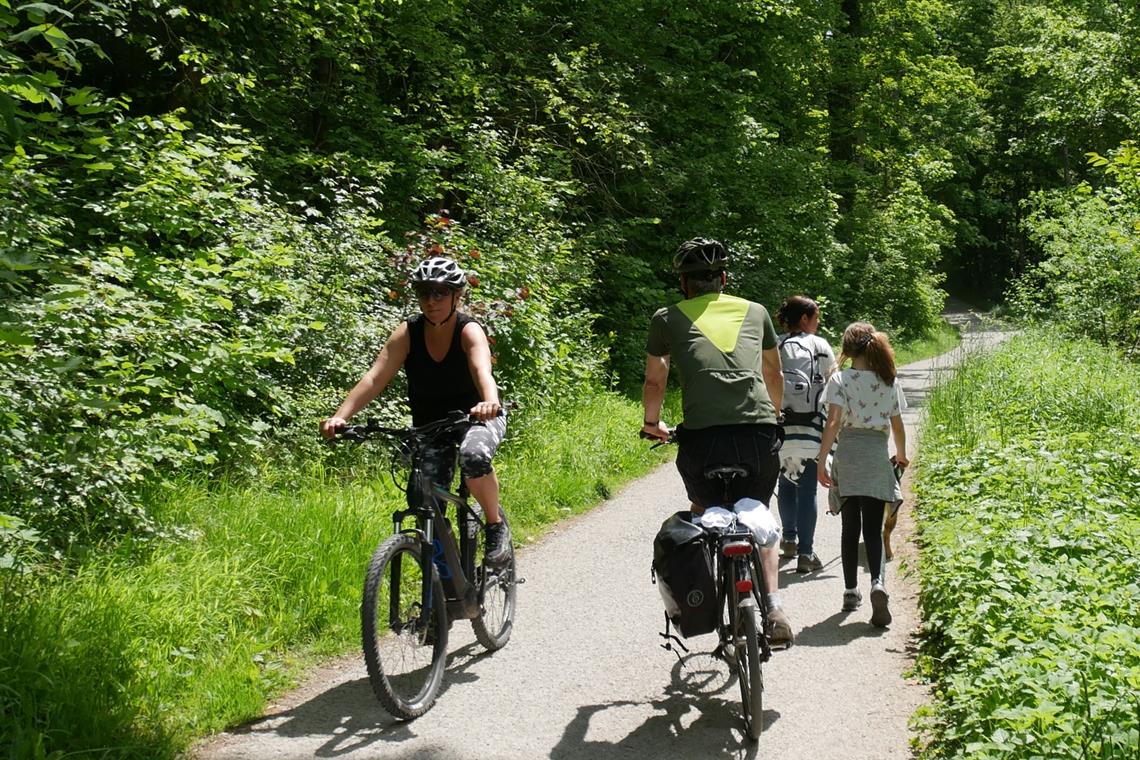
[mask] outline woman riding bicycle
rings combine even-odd
[[[510,556],[510,535],[500,510],[499,483],[491,461],[505,434],[506,418],[492,373],[489,343],[483,328],[458,308],[468,280],[455,261],[444,257],[432,257],[420,263],[409,278],[419,300],[421,313],[403,322],[394,330],[367,373],[355,385],[333,415],[319,424],[322,436],[332,438],[347,421],[381,393],[403,367],[406,377],[413,424],[418,426],[441,419],[456,409],[468,410],[474,422],[459,440],[442,441],[425,455],[423,465],[433,482],[446,486],[451,483],[458,447],[460,471],[470,492],[483,509],[486,523],[486,560],[491,563],[503,562]]]

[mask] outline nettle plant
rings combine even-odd
[[[1136,432],[1137,369],[1091,341],[1067,343],[1043,334],[1017,339],[996,355],[968,361],[951,381],[932,393],[918,494],[921,506],[923,643],[920,666],[937,679],[929,757],[1010,758],[1123,758],[1136,756],[1140,678],[1140,521],[1134,507],[1140,497],[1140,436]]]

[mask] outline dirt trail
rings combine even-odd
[[[262,719],[204,742],[194,753],[201,760],[328,757],[456,759],[765,757],[881,760],[910,758],[908,718],[927,697],[923,685],[907,677],[918,619],[915,580],[906,570],[913,560],[908,503],[894,535],[896,557],[886,572],[894,623],[884,631],[869,625],[869,604],[854,613],[841,613],[842,575],[839,563],[839,520],[824,513],[826,493],[821,487],[816,549],[824,564],[822,572],[797,576],[793,561],[782,561],[780,588],[797,634],[796,646],[765,665],[765,731],[757,745],[744,740],[738,715],[739,693],[725,666],[705,655],[713,646],[712,636],[687,640],[692,654],[683,661],[658,646],[663,610],[649,573],[652,539],[663,518],[684,505],[680,480],[671,463],[632,483],[589,514],[567,521],[519,554],[519,571],[528,581],[520,588],[518,617],[512,642],[501,652],[486,656],[462,620],[452,628],[451,655],[439,701],[427,715],[409,724],[390,719],[372,696],[360,657],[353,655],[316,672],[305,686],[273,705]],[[1005,336],[974,327],[958,350],[901,368],[900,378],[912,408],[905,416],[913,456],[925,397],[934,383],[966,353],[996,343]],[[860,582],[866,596],[868,579],[863,569]]]

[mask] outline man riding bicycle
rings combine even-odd
[[[672,261],[686,300],[657,311],[650,322],[643,398],[644,415],[643,433],[665,441],[671,432],[660,417],[671,359],[676,361],[680,373],[684,422],[676,430],[678,453],[676,464],[695,514],[702,514],[706,507],[721,506],[723,485],[703,476],[709,465],[741,465],[749,476],[731,481],[733,503],[747,496],[768,505],[779,475],[778,453],[782,439],[776,410],[782,407],[783,381],[775,328],[764,306],[724,293],[728,253],[723,243],[699,237],[681,244]],[[774,546],[760,548],[761,564],[768,595],[770,639],[773,644],[791,644],[794,637],[788,617],[782,609],[778,593],[778,549]]]

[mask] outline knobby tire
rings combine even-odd
[[[387,538],[373,554],[366,578],[361,608],[363,653],[371,686],[381,705],[396,718],[409,720],[424,714],[433,704],[440,688],[446,663],[448,624],[445,596],[437,569],[431,565],[432,613],[425,630],[417,624],[421,604],[423,581],[420,563],[421,543],[411,535],[399,534]],[[396,630],[389,630],[390,606],[393,573],[398,573]]]

